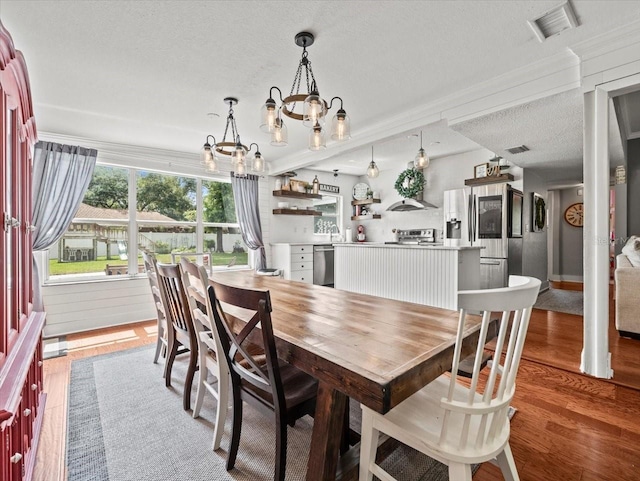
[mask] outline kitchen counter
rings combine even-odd
[[[480,289],[480,247],[429,245],[410,245],[375,243],[335,243],[335,288],[349,291],[443,308],[457,310],[457,294],[459,290],[467,290]]]
[[[372,242],[370,243],[367,242],[363,243],[334,243],[333,246],[358,247],[380,247],[396,249],[421,249],[444,250],[455,250],[459,251],[464,250],[475,250],[482,249],[485,247],[475,246],[446,246],[439,244],[424,244],[420,245],[416,244],[406,244],[388,243]]]

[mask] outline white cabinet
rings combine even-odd
[[[272,244],[272,267],[282,269],[283,273],[285,279],[309,283],[313,283],[313,244]]]

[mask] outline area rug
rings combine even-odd
[[[549,288],[547,291],[540,293],[536,302],[533,307],[544,310],[573,314],[583,316],[583,292],[581,291],[564,290],[560,289]]]
[[[74,361],[72,365],[69,399],[67,446],[68,481],[164,481],[177,480],[204,481],[238,480],[255,481],[273,479],[275,432],[269,419],[247,406],[244,412],[242,436],[235,468],[228,473],[225,468],[231,428],[231,418],[227,419],[221,447],[217,452],[211,449],[215,408],[215,400],[207,394],[200,419],[192,419],[190,413],[182,410],[182,381],[186,367],[186,360],[176,359],[171,389],[165,388],[162,376],[163,365],[152,363],[152,349],[145,347]],[[400,446],[382,465],[400,481],[447,481],[447,467],[405,446]],[[287,479],[304,481],[313,420],[306,416],[288,430]],[[352,413],[360,411],[352,406]]]

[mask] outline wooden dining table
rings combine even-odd
[[[253,271],[213,272],[211,278],[218,282],[239,287],[269,290],[273,307],[272,318],[278,356],[319,380],[318,397],[306,476],[307,481],[334,480],[339,463],[342,426],[347,399],[351,398],[380,413],[385,413],[451,368],[459,313],[454,311],[360,294],[273,277],[256,275]],[[470,355],[476,349],[480,322],[480,318],[470,321],[464,336],[462,356]]]

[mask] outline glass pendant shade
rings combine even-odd
[[[264,132],[271,133],[275,128],[278,115],[275,101],[270,97],[265,103],[262,108],[261,115],[261,122],[260,129]]]
[[[212,146],[207,142],[206,142],[203,147],[201,151],[201,164],[203,165],[207,165],[207,163],[213,161],[215,158],[215,152],[216,151],[212,150]]]
[[[265,163],[264,159],[259,151],[258,150],[252,160],[252,171],[258,173],[263,173],[265,170]]]
[[[235,175],[240,177],[241,176],[246,176],[247,172],[246,171],[246,165],[244,159],[241,161],[236,163],[234,167],[235,171]]]
[[[420,169],[424,169],[428,167],[430,162],[430,160],[425,151],[423,148],[419,149],[418,153],[415,158],[414,163],[415,168]]]
[[[324,126],[326,113],[325,104],[324,100],[320,97],[318,92],[314,90],[305,98],[303,109],[303,125],[310,128],[314,128],[318,124]]]
[[[238,138],[236,145],[232,154],[232,162],[235,164],[244,163],[245,161],[245,156],[246,154],[244,146],[243,146]]]
[[[316,123],[312,130],[310,131],[309,138],[309,150],[315,151],[322,150],[326,148],[326,139],[323,131],[319,123]]]
[[[211,173],[218,172],[217,160],[214,155],[210,160],[204,162],[205,170],[206,171]]]
[[[276,118],[273,131],[271,133],[271,139],[270,144],[274,146],[284,146],[288,145],[288,135],[287,126],[281,118]]]
[[[350,139],[350,120],[345,111],[340,109],[332,119],[331,136],[332,140],[340,141]]]
[[[374,178],[378,177],[379,173],[379,170],[377,166],[373,160],[372,160],[369,165],[367,169],[367,174],[366,174],[368,178]]]

